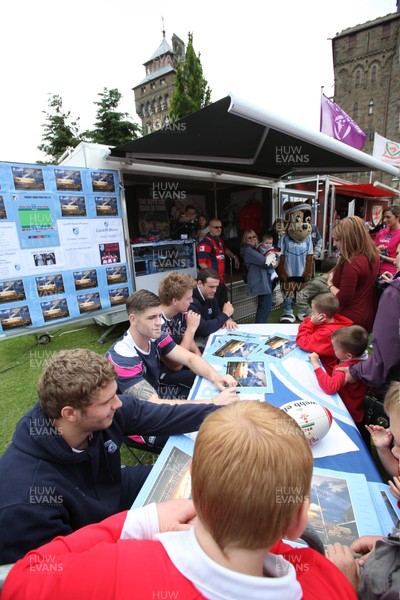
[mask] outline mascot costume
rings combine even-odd
[[[279,277],[284,298],[284,310],[280,322],[285,323],[294,323],[296,319],[293,310],[293,304],[297,291],[301,290],[306,282],[311,279],[313,270],[313,261],[312,224],[311,200],[306,202],[286,202],[283,206],[284,217],[286,225],[284,235],[281,241],[281,255],[277,271]]]

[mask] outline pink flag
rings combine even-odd
[[[359,150],[363,148],[366,139],[366,135],[352,118],[348,116],[346,112],[337,104],[322,94],[321,101],[321,114],[320,131],[323,133]]]

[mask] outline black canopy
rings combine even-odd
[[[249,175],[276,180],[289,176],[358,172],[379,170],[399,176],[400,170],[323,134],[303,128],[230,95],[190,115],[155,132],[112,149],[111,156],[132,161],[147,161],[205,169],[218,173],[229,173]]]

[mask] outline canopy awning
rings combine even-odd
[[[166,165],[177,165],[208,170],[218,174],[229,173],[249,175],[276,180],[291,176],[359,172],[382,171],[398,177],[400,170],[319,132],[309,130],[230,95],[192,114],[153,133],[111,149],[111,157],[137,162],[150,161]]]
[[[388,190],[382,189],[377,187],[372,184],[337,184],[336,187],[336,193],[347,195],[354,195],[358,197],[367,198],[380,198],[399,197],[399,194]]]

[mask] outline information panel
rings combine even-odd
[[[133,289],[126,258],[118,175],[116,171],[9,163],[1,162],[0,167],[0,337],[55,323],[110,309],[124,303]]]

